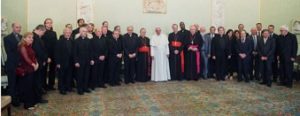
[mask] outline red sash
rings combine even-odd
[[[196,66],[197,70],[197,73],[200,73],[200,55],[199,48],[197,52],[196,50],[196,62],[197,68]],[[188,47],[196,48],[199,46],[197,45],[191,45]]]
[[[150,52],[150,48],[147,46],[145,45],[141,47],[138,49],[139,52],[146,53]]]
[[[182,45],[182,43],[178,41],[172,41],[171,44],[172,47],[181,47]]]

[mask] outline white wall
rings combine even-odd
[[[160,26],[166,34],[171,31],[171,25],[174,23],[178,23],[182,21],[186,22],[187,27],[192,24],[197,23],[204,26],[208,28],[211,24],[211,0],[167,0],[167,14],[147,14],[143,13],[143,0],[95,0],[94,13],[95,11],[95,22],[96,26],[100,26],[103,20],[109,21],[111,30],[115,25],[121,25],[122,31],[124,33],[127,26],[132,24],[135,28],[135,32],[139,32],[139,28],[144,27],[148,29],[148,35],[152,34],[156,26]],[[43,23],[43,20],[48,17],[52,18],[54,21],[54,28],[60,35],[63,28],[66,23],[70,23],[73,24],[73,27],[76,27],[76,0],[28,0],[28,30],[32,30],[37,24]],[[239,0],[237,3],[237,0],[226,0],[225,9],[225,26],[228,28],[236,28],[238,23],[244,23],[247,30],[259,20],[259,0]]]

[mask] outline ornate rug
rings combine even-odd
[[[91,93],[81,96],[74,92],[67,95],[61,95],[56,91],[48,92],[48,94],[44,97],[49,100],[49,104],[39,104],[35,110],[31,111],[24,110],[23,107],[12,108],[12,115],[17,116],[97,116],[101,115],[105,116],[116,115],[120,116],[145,115],[160,115],[183,116],[205,115],[214,116],[231,115],[235,116],[256,115],[267,115],[271,116],[280,115],[300,115],[300,82],[295,83],[294,88],[290,89],[273,84],[272,88],[260,85],[255,82],[248,83],[232,81],[218,82],[214,80],[201,80],[199,81],[181,81],[159,82],[138,83],[116,87],[109,87],[105,89],[97,89]],[[4,110],[1,115],[7,115]]]

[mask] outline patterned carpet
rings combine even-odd
[[[157,82],[139,83],[127,85],[123,85],[118,87],[110,87],[106,89],[98,89],[91,93],[80,96],[73,92],[73,93],[64,96],[57,93],[57,91],[50,92],[45,97],[49,100],[48,104],[39,105],[37,109],[33,111],[26,111],[21,107],[12,109],[13,116],[59,116],[63,115],[66,116],[70,115],[75,116],[94,116],[105,115],[103,116],[117,115],[121,116],[125,115],[161,115],[184,116],[205,115],[214,116],[231,115],[235,116],[254,115],[267,115],[271,116],[278,115],[300,115],[300,84],[298,81],[294,88],[290,89],[274,85],[271,89],[254,82],[249,83],[238,83],[235,81],[218,82],[214,80],[201,80],[197,82],[193,81],[183,81],[179,82],[175,81],[167,82]],[[6,112],[2,112],[2,116],[6,114]]]

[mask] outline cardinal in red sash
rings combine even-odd
[[[148,37],[146,37],[146,29],[144,28],[143,27],[140,31],[140,35],[138,39],[139,41],[138,46],[137,63],[137,70],[136,75],[137,73],[136,80],[136,81],[141,82],[146,82],[150,80],[151,70],[151,64],[150,47],[150,41]]]
[[[181,80],[183,79],[184,69],[184,54],[183,50],[184,46],[183,41],[184,37],[183,39],[182,33],[181,35],[178,30],[178,26],[177,24],[173,24],[172,27],[173,32],[169,34],[168,38],[169,42],[169,48],[170,52],[169,61],[170,68],[171,80]]]

